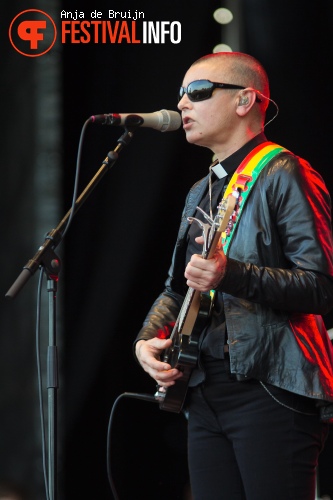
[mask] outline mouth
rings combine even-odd
[[[193,121],[190,117],[186,116],[184,116],[182,122],[183,120],[183,128],[186,129],[190,126]]]

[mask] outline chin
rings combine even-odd
[[[189,132],[187,133],[186,134],[186,138],[187,142],[191,143],[192,144],[201,145],[202,138],[200,135]]]
[[[206,143],[204,143],[203,139],[200,135],[199,137],[194,135],[189,134],[185,136],[188,143],[203,147],[205,147],[209,148]]]

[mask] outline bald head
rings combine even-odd
[[[194,62],[191,67],[200,64],[207,64],[217,70],[221,70],[221,80],[225,83],[230,83],[252,88],[257,90],[267,98],[270,97],[269,83],[266,71],[258,60],[247,54],[239,52],[219,52],[204,56]],[[262,111],[266,110],[269,103],[269,99],[262,99]],[[258,95],[259,99],[262,96]]]

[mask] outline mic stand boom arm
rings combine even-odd
[[[69,220],[79,209],[105,174],[114,164],[118,158],[118,154],[130,141],[134,134],[127,127],[124,134],[119,138],[117,147],[107,155],[98,171],[86,187],[56,228],[47,233],[45,241],[34,256],[24,267],[21,273],[6,294],[6,298],[14,298],[40,266],[45,270],[47,277],[47,290],[49,294],[49,343],[47,357],[47,380],[48,402],[48,500],[57,500],[57,402],[58,376],[58,359],[56,343],[56,297],[58,277],[60,269],[60,261],[54,250],[60,242],[62,238],[62,232]],[[131,127],[132,130],[137,127]]]
[[[59,260],[52,251],[58,246],[62,238],[62,231],[66,225],[70,217],[76,213],[108,170],[110,170],[118,158],[118,154],[131,140],[133,133],[126,128],[126,132],[118,140],[118,144],[114,150],[109,152],[98,171],[77,199],[74,205],[67,213],[56,228],[47,233],[44,244],[39,248],[33,258],[29,260],[16,280],[5,295],[8,298],[14,298],[19,292],[30,278],[42,264],[52,274],[56,274],[59,266]],[[46,257],[49,251],[53,258]]]

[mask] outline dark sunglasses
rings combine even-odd
[[[244,89],[247,87],[232,84],[212,82],[208,80],[195,80],[186,87],[180,87],[178,98],[178,103],[186,93],[191,102],[197,102],[201,101],[206,100],[212,97],[213,92],[216,88],[227,89]],[[256,96],[257,103],[262,101]]]

